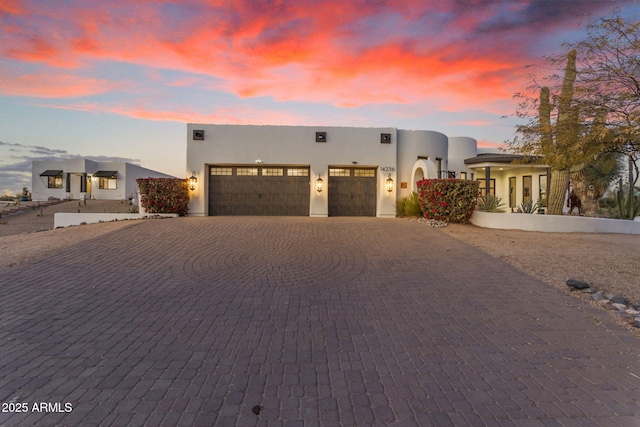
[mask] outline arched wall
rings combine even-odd
[[[411,187],[410,191],[417,191],[417,187],[416,182],[422,179],[432,179],[436,178],[437,172],[436,168],[435,163],[430,160],[420,159],[413,164],[411,175]]]
[[[407,188],[399,188],[398,197],[400,198],[408,196],[415,188],[414,176],[416,171],[414,168],[419,161],[424,161],[421,165],[426,178],[435,178],[437,173],[435,165],[435,159],[438,158],[442,159],[442,168],[446,171],[448,156],[448,140],[447,136],[441,133],[432,131],[412,130],[404,130],[398,129],[398,155],[397,159],[398,169],[398,179],[400,183],[407,182]]]

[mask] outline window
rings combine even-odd
[[[99,189],[116,189],[117,187],[117,178],[115,177],[99,177]]]
[[[371,169],[354,169],[354,176],[357,177],[375,177],[375,170]]]
[[[442,159],[440,158],[436,158],[436,162],[435,163],[438,176],[439,177],[440,177],[442,169]]]
[[[350,169],[334,168],[330,168],[329,171],[329,176],[351,176],[350,173]]]
[[[481,196],[486,196],[487,192],[486,191],[486,179],[477,179],[480,183],[480,190]],[[494,195],[495,195],[495,179],[490,179],[490,181],[489,194]]]
[[[309,176],[309,170],[305,168],[294,168],[290,169],[287,169],[287,176]]]
[[[516,177],[509,177],[509,207],[513,208],[517,206],[516,201]]]
[[[237,168],[237,175],[240,176],[257,176],[258,174],[258,168]]]
[[[460,175],[460,179],[466,180],[467,178],[467,173],[465,172],[461,172]]]
[[[532,201],[532,176],[523,176],[523,203],[528,203]]]
[[[48,188],[53,188],[57,189],[62,188],[62,175],[56,175],[54,176],[48,176]]]
[[[540,175],[539,176],[539,196],[540,206],[542,207],[546,207],[547,205],[547,176],[546,174],[542,174]]]
[[[211,175],[218,176],[225,176],[232,175],[232,168],[230,167],[211,167],[210,172]]]
[[[285,171],[281,168],[263,168],[262,171],[262,175],[265,176],[283,176]]]

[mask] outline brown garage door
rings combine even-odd
[[[209,215],[307,216],[309,215],[310,193],[308,167],[262,166],[211,166],[209,182]]]
[[[329,205],[329,216],[376,216],[376,168],[353,168],[331,167],[329,169],[328,191]]]

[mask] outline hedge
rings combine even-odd
[[[479,182],[471,180],[447,179],[426,179],[417,182],[419,193],[420,206],[426,218],[454,223],[469,223],[474,209],[475,209],[477,197],[479,193]]]
[[[136,180],[141,197],[141,206],[149,213],[176,213],[182,216],[186,216],[188,209],[188,205],[190,197],[187,180],[175,178],[141,178]]]

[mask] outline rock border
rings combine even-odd
[[[571,278],[565,281],[571,292],[579,292],[583,294],[590,294],[590,300],[603,309],[610,311],[622,321],[635,328],[640,328],[640,304],[633,304],[625,297],[618,294],[608,293],[603,290],[594,290],[587,282],[577,279]]]

